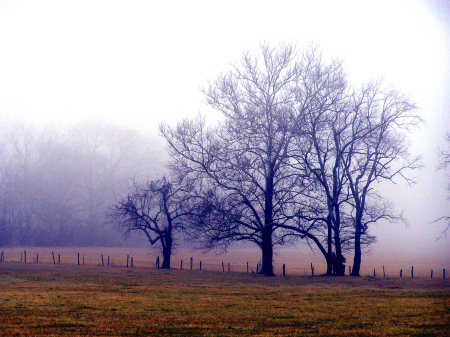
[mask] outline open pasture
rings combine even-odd
[[[305,336],[320,335],[333,336],[390,335],[394,336],[417,335],[447,336],[450,328],[450,281],[441,279],[409,278],[397,278],[300,276],[296,275],[271,277],[235,272],[226,273],[214,271],[184,270],[159,270],[144,267],[138,268],[61,265],[35,263],[6,262],[0,264],[0,336],[141,336],[145,335],[164,336]]]

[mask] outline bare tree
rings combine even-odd
[[[327,274],[333,274],[343,275],[345,271],[343,248],[349,240],[348,225],[344,226],[344,210],[348,196],[346,186],[347,180],[345,176],[342,163],[347,145],[342,136],[348,126],[348,113],[347,109],[349,88],[341,61],[333,60],[328,64],[324,64],[320,52],[315,48],[306,53],[308,66],[302,76],[302,80],[297,90],[302,99],[301,109],[297,114],[298,122],[296,132],[295,167],[307,173],[311,178],[316,180],[316,190],[308,190],[304,197],[315,206],[308,212],[301,212],[304,218],[322,223],[322,227],[316,225],[308,228],[319,230],[325,225],[326,229],[321,233],[314,236],[325,238],[327,250],[325,256],[327,263]]]
[[[244,53],[241,63],[232,65],[232,70],[212,81],[207,89],[203,90],[208,104],[223,113],[225,121],[215,128],[206,128],[204,120],[200,117],[194,121],[184,121],[175,128],[165,125],[161,125],[161,132],[170,145],[170,151],[175,161],[172,166],[175,170],[198,176],[213,186],[210,190],[220,202],[214,212],[226,218],[227,222],[211,221],[208,233],[213,234],[210,243],[238,241],[251,241],[262,249],[262,274],[273,275],[273,246],[280,242],[282,236],[277,236],[278,226],[288,220],[281,210],[287,207],[290,199],[299,185],[297,175],[293,173],[287,161],[291,151],[292,137],[290,130],[294,117],[296,98],[294,89],[302,70],[301,64],[296,55],[294,46],[286,45],[275,48],[262,44],[260,56],[254,56],[249,53]]]
[[[445,150],[439,150],[438,155],[439,162],[438,165],[438,169],[441,170],[446,170],[449,166],[450,168],[450,134],[448,131],[445,136],[445,139],[448,144],[449,147]],[[438,218],[433,221],[432,222],[432,223],[443,222],[447,223],[445,230],[442,233],[439,238],[446,235],[446,234],[450,227],[450,215],[446,216],[443,216]],[[450,193],[450,182],[447,186],[447,189],[449,193]],[[450,199],[450,194],[449,195],[448,199],[449,197]]]
[[[383,218],[392,221],[402,220],[401,215],[394,215],[389,204],[383,203],[381,197],[374,189],[374,184],[383,181],[395,181],[396,177],[405,180],[408,184],[412,184],[413,180],[407,176],[407,171],[415,169],[420,167],[419,158],[410,156],[406,133],[422,121],[416,114],[416,106],[406,97],[394,90],[383,90],[380,82],[373,82],[362,87],[361,91],[353,96],[352,111],[347,135],[350,139],[350,145],[345,152],[345,158],[343,162],[352,204],[355,230],[354,239],[354,248],[355,252],[352,272],[352,276],[359,276],[361,261],[361,237],[367,230],[369,224]]]
[[[186,185],[176,184],[164,178],[158,180],[149,182],[145,184],[134,184],[130,193],[119,201],[111,210],[110,215],[114,222],[116,222],[118,228],[128,234],[134,231],[138,231],[144,233],[151,245],[160,242],[163,258],[162,269],[170,269],[171,265],[171,258],[174,239],[174,235],[182,229],[184,219],[189,213],[189,207],[187,207],[190,197],[187,196],[186,189]]]

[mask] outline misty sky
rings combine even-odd
[[[126,1],[2,0],[0,4],[0,117],[17,118],[38,125],[66,126],[82,120],[104,119],[118,125],[130,126],[151,135],[157,135],[160,121],[173,124],[182,119],[192,117],[201,111],[212,119],[218,116],[204,105],[199,89],[239,57],[243,50],[256,49],[260,43],[296,42],[299,47],[318,42],[326,56],[342,57],[354,86],[374,78],[383,77],[386,85],[391,85],[409,95],[418,105],[425,124],[411,136],[412,153],[423,155],[424,169],[415,172],[417,183],[412,189],[401,184],[381,187],[384,195],[392,199],[410,221],[410,227],[381,223],[372,231],[380,239],[372,251],[416,253],[426,251],[450,257],[450,237],[434,242],[445,226],[428,223],[434,219],[450,212],[446,188],[449,177],[443,172],[436,172],[436,150],[445,146],[443,139],[445,132],[450,130],[450,2],[442,1]]]

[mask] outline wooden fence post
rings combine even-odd
[[[77,259],[78,267],[80,264],[80,253],[78,253]]]
[[[285,264],[283,264],[283,276],[285,276]]]
[[[200,272],[202,269],[202,261],[200,261],[199,266]]]
[[[259,263],[257,264],[256,273],[259,273]]]
[[[412,267],[411,270],[411,278],[414,278],[414,267]]]
[[[131,265],[132,269],[134,266],[133,261],[134,263],[134,260],[132,256],[131,258]]]
[[[373,276],[376,277],[376,271],[374,267],[374,272]]]
[[[129,255],[127,255],[127,259],[126,266],[128,269],[129,265]]]
[[[4,254],[2,249],[0,260],[0,262],[3,262],[3,258]]]
[[[224,264],[223,260],[222,262],[222,266],[223,272],[225,271]]]
[[[314,276],[314,268],[312,262],[311,264],[311,268],[312,276]]]
[[[24,263],[26,263],[26,251],[24,251]]]
[[[103,267],[104,265],[104,260],[103,255],[101,255],[102,265]]]
[[[109,267],[110,263],[110,256],[108,256],[107,259],[107,264]]]
[[[433,277],[433,270],[431,270],[431,280]]]
[[[400,278],[402,278],[402,268],[400,271]]]
[[[38,263],[38,254],[37,252],[36,259],[36,263]]]
[[[385,268],[383,264],[383,276],[385,279],[386,274],[385,276]]]
[[[159,256],[158,254],[156,261],[156,268],[159,269],[160,269],[160,263]],[[179,269],[182,269],[182,260],[181,263],[181,268]]]
[[[183,268],[183,260],[181,260],[180,269],[181,271]]]
[[[193,270],[193,257],[191,257],[190,260],[190,270]]]
[[[247,273],[249,273],[249,264],[247,260]]]
[[[228,263],[228,272],[230,272],[230,263]]]
[[[443,269],[443,278],[445,281],[445,269]]]
[[[56,264],[55,260],[55,256],[53,250],[52,253],[53,263]]]

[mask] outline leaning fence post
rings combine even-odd
[[[56,264],[55,259],[54,253],[52,250],[52,253],[53,263]]]

